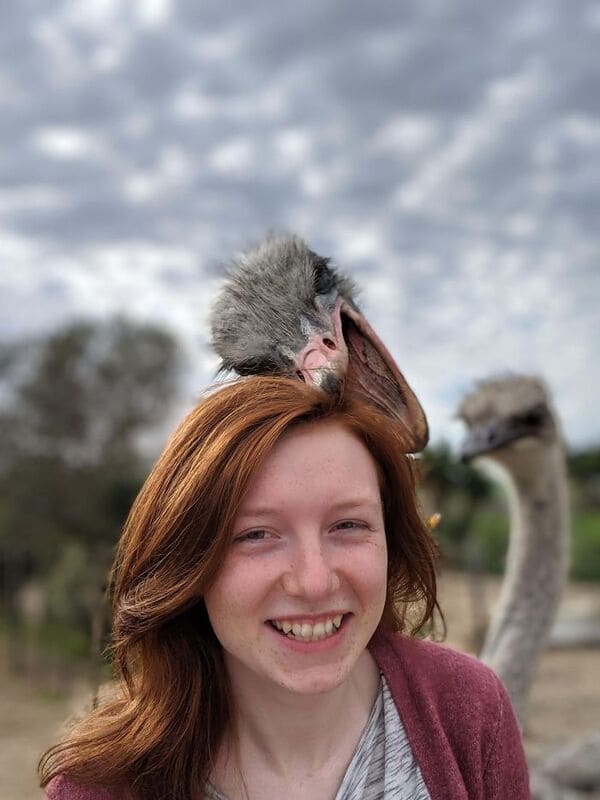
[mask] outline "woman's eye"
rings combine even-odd
[[[240,535],[236,539],[236,541],[260,541],[268,537],[268,532],[262,529],[255,530],[249,531]]]
[[[335,524],[334,528],[343,530],[360,529],[366,527],[366,523],[350,520],[345,520]]]

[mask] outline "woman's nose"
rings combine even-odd
[[[319,599],[330,595],[339,589],[340,581],[338,574],[322,547],[304,548],[294,554],[291,562],[283,577],[282,583],[285,590],[289,595],[296,597],[303,597],[309,599]]]

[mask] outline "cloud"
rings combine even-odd
[[[34,130],[31,137],[33,147],[43,154],[51,158],[64,160],[85,159],[95,158],[102,149],[101,144],[95,136],[86,131],[71,127],[60,127],[47,126]]]
[[[457,435],[450,417],[462,391],[475,379],[503,369],[541,372],[553,388],[571,444],[600,440],[600,425],[591,407],[589,386],[600,378],[598,334],[598,217],[600,210],[600,96],[597,91],[597,7],[592,0],[569,7],[532,0],[502,4],[427,0],[418,4],[320,4],[313,0],[278,13],[263,0],[252,4],[156,0],[138,5],[96,0],[83,4],[9,3],[2,16],[0,86],[7,109],[0,123],[0,332],[8,338],[53,327],[75,317],[122,311],[169,325],[182,336],[190,353],[190,387],[211,381],[215,360],[208,348],[207,311],[226,260],[270,230],[293,230],[354,275],[363,288],[362,305],[429,409],[434,437]]]

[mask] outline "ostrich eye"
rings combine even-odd
[[[517,423],[530,427],[535,427],[540,426],[544,418],[544,409],[541,407],[531,409],[516,419]]]
[[[314,286],[316,294],[326,294],[331,291],[334,285],[334,275],[332,271],[328,266],[328,259],[320,258],[314,262]]]
[[[287,365],[281,355],[273,348],[271,352],[260,355],[253,355],[237,361],[234,366],[226,365],[230,368],[234,368],[240,375],[273,374],[281,374],[282,370],[286,369]]]

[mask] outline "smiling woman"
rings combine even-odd
[[[249,681],[271,699],[279,689],[309,695],[334,690],[351,674],[381,619],[386,597],[387,553],[383,515],[376,464],[364,444],[339,422],[304,424],[283,435],[250,484],[234,523],[234,541],[217,578],[204,597],[213,630],[222,645],[227,669],[239,695],[247,696]]]
[[[255,377],[231,383],[207,395],[176,432],[135,501],[118,547],[114,570],[114,653],[119,682],[114,695],[78,724],[69,738],[46,753],[41,763],[41,782],[51,800],[108,800],[176,798],[180,800],[301,797],[313,800],[363,798],[528,798],[527,779],[519,733],[505,692],[491,671],[472,659],[413,636],[431,619],[436,604],[434,543],[418,512],[411,459],[404,455],[406,429],[350,394],[333,397],[291,378]]]

